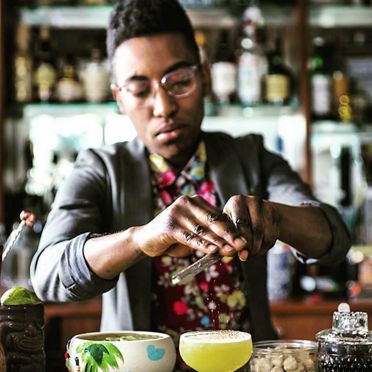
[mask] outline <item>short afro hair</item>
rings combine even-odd
[[[194,31],[190,21],[184,9],[181,5],[178,0],[116,0],[115,4],[111,13],[108,26],[106,43],[108,58],[112,61],[117,47],[127,40],[136,37],[145,36],[149,36],[162,33],[178,33],[183,35],[187,44],[195,55],[197,62],[200,62],[199,50],[194,35]]]

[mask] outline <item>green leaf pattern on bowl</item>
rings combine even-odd
[[[124,364],[124,359],[120,351],[116,346],[109,342],[103,342],[99,343],[95,342],[85,342],[77,347],[76,352],[81,355],[82,360],[85,365],[84,371],[89,371],[96,372],[101,371],[106,372],[113,368],[118,368],[119,366],[118,360]]]

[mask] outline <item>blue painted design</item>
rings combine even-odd
[[[203,316],[200,321],[200,323],[204,326],[209,326],[210,324],[210,320],[208,316]]]
[[[164,357],[165,353],[165,349],[163,348],[157,348],[153,345],[148,345],[147,348],[147,354],[149,359],[153,361],[157,361],[162,359]]]

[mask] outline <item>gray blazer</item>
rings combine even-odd
[[[150,320],[151,258],[145,259],[129,268],[113,280],[104,280],[98,277],[89,269],[83,254],[84,243],[93,234],[118,231],[131,227],[145,224],[153,218],[151,181],[144,146],[138,138],[130,142],[120,143],[100,149],[90,149],[80,153],[72,173],[60,187],[41,237],[40,245],[31,265],[31,278],[35,291],[41,300],[63,302],[84,300],[103,294],[103,304],[101,329],[105,331],[125,329],[150,330]],[[335,264],[344,258],[350,246],[350,238],[344,223],[335,209],[316,200],[308,188],[290,168],[282,158],[265,150],[261,135],[251,135],[235,138],[223,133],[202,133],[206,146],[211,178],[214,182],[219,196],[223,204],[234,194],[253,194],[270,200],[293,205],[308,204],[320,207],[330,224],[333,234],[333,247],[317,261],[326,264]],[[266,255],[240,263],[244,278],[243,286],[249,306],[252,325],[252,335],[254,340],[275,338],[271,320],[267,294],[266,273]]]

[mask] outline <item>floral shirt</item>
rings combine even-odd
[[[248,312],[245,297],[241,287],[242,280],[239,265],[230,258],[225,258],[209,268],[184,285],[172,285],[170,279],[171,275],[194,262],[204,254],[197,252],[187,258],[175,258],[164,255],[153,260],[154,271],[152,295],[154,322],[160,331],[171,334],[177,345],[180,332],[191,330],[220,329],[236,329],[249,331]],[[177,175],[168,162],[158,154],[150,154],[149,159],[152,176],[152,184],[154,195],[154,215],[158,214],[178,197],[182,195],[200,195],[211,204],[219,207],[220,203],[215,190],[215,186],[208,176],[205,144],[201,142],[196,152],[182,171]]]

